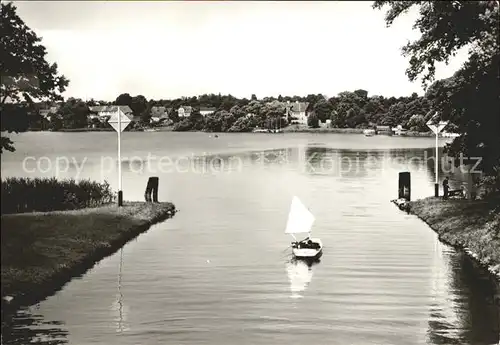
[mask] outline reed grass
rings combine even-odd
[[[73,179],[61,180],[54,178],[7,178],[1,182],[1,213],[5,214],[29,212],[39,211],[44,212],[60,210],[70,210],[91,207],[95,207],[111,203],[115,200],[116,194],[112,190],[108,182],[101,183],[88,180],[82,180],[77,182]]]

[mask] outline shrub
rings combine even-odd
[[[84,180],[77,182],[73,179],[67,180],[58,180],[55,178],[9,178],[2,180],[1,187],[1,214],[41,211],[43,212],[59,210],[68,210],[89,207],[95,207],[113,202],[116,196],[107,181],[103,183],[93,182],[89,180]]]
[[[309,114],[307,121],[308,126],[312,128],[319,128],[319,119],[314,113],[310,115]]]
[[[479,195],[481,199],[489,199],[500,200],[500,174],[496,176],[488,176],[482,177],[478,183],[479,191]]]

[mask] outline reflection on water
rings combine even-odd
[[[43,316],[36,313],[33,309],[30,310],[19,310],[13,319],[11,316],[2,317],[2,345],[16,345],[34,343],[46,345],[53,345],[68,344],[67,336],[69,331],[63,329],[64,323],[60,321],[47,321]]]
[[[450,248],[442,246],[436,239],[434,262],[432,272],[432,287],[431,291],[432,297],[432,302],[429,309],[429,323],[428,338],[432,344],[454,344],[459,338],[459,332],[456,326],[460,324],[456,314],[457,308],[456,301],[449,296],[453,296],[453,291],[449,290],[448,282],[451,278],[452,272],[450,265],[449,256],[450,251],[453,252]]]
[[[123,264],[123,247],[120,251],[120,258],[118,278],[118,292],[116,297],[116,301],[113,304],[112,309],[115,315],[116,327],[116,333],[122,333],[129,330],[128,325],[126,322],[127,320],[128,307],[124,303],[124,298],[122,290]]]
[[[500,334],[500,306],[495,304],[495,296],[500,295],[500,288],[494,278],[482,273],[482,269],[463,253],[449,249],[442,253],[448,266],[439,277],[434,277],[439,282],[446,293],[436,294],[442,299],[437,298],[430,310],[428,337],[431,344],[463,344],[486,345],[498,343]]]
[[[293,258],[286,263],[286,269],[290,283],[290,290],[292,294],[291,297],[294,298],[302,298],[303,296],[301,293],[305,291],[312,280],[313,272],[312,266],[318,264],[319,260],[315,262],[306,262],[308,261],[293,259]]]
[[[248,165],[260,165],[263,167],[270,167],[282,164],[289,164],[296,161],[297,150],[290,149],[270,149],[240,153],[227,153],[213,154],[173,156],[135,157],[128,159],[122,159],[122,170],[125,171],[138,174],[147,173],[162,173],[166,174],[187,172],[199,174],[206,174],[238,172]]]
[[[493,297],[500,292],[483,270],[475,269],[467,258],[438,242],[434,233],[421,221],[396,209],[389,201],[397,195],[397,177],[399,171],[411,171],[413,198],[425,197],[433,193],[434,163],[424,160],[433,149],[415,148],[422,141],[398,138],[365,138],[361,136],[284,136],[278,141],[276,136],[237,135],[234,142],[225,142],[231,135],[223,135],[217,140],[187,140],[183,135],[154,133],[150,142],[123,143],[130,158],[123,163],[125,194],[130,199],[142,200],[147,177],[153,174],[160,177],[160,199],[174,201],[183,212],[147,232],[80,278],[72,281],[54,296],[17,314],[10,320],[2,320],[2,344],[24,344],[35,340],[47,344],[166,344],[269,345],[306,342],[331,345],[360,344],[458,344],[471,345],[494,344],[498,342],[499,308],[493,305]],[[283,233],[292,195],[300,195],[315,212],[316,219],[314,231],[328,246],[319,265],[308,265],[300,261],[282,262]],[[96,139],[85,152],[70,141],[67,145],[69,152],[79,152],[78,163],[88,158],[79,176],[98,180],[102,175],[98,149],[105,146]],[[189,157],[178,161],[180,170],[145,171],[149,147],[168,147],[170,157]],[[17,164],[12,158],[5,164],[2,155],[2,174],[12,175]],[[42,137],[28,148],[48,148]],[[186,156],[186,148],[213,153]],[[116,186],[116,170],[103,174]],[[111,149],[101,154],[115,157],[114,135]],[[231,149],[204,149],[222,143]],[[69,164],[68,176],[75,173],[78,166]],[[21,143],[19,152],[29,152]],[[116,169],[115,160],[109,166]]]

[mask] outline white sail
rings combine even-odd
[[[313,224],[315,220],[315,218],[311,212],[305,207],[298,197],[294,196],[292,200],[291,206],[287,223],[285,233],[289,234],[310,233]]]

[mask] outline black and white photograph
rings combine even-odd
[[[54,1],[1,1],[0,41],[1,275],[1,345],[458,345],[500,345],[500,1]]]

